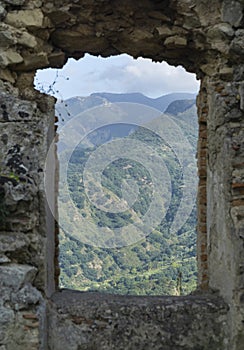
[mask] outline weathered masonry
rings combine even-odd
[[[0,214],[1,218],[0,237],[0,350],[40,349],[59,350],[151,349],[208,350],[243,350],[244,346],[244,132],[244,31],[243,0],[146,0],[138,1],[120,0],[0,0],[0,156]],[[36,69],[51,67],[62,67],[69,57],[80,58],[86,53],[105,56],[127,53],[135,57],[142,56],[158,61],[166,60],[169,64],[182,65],[190,72],[196,73],[202,84],[197,101],[200,127],[198,153],[199,179],[198,204],[198,244],[199,294],[187,297],[133,297],[109,296],[58,290],[56,283],[58,276],[55,224],[45,201],[43,173],[46,154],[54,133],[54,100],[34,90],[33,80]],[[55,202],[55,169],[50,169],[53,173],[54,206]]]

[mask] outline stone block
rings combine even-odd
[[[52,52],[52,53],[48,55],[48,59],[50,67],[57,67],[62,68],[65,63],[66,59],[64,53],[60,51],[58,52]]]
[[[23,29],[18,29],[14,27],[4,23],[0,23],[0,37],[1,47],[8,47],[11,45],[19,44],[30,48],[34,48],[37,44],[36,38]]]
[[[187,39],[184,37],[176,36],[172,36],[170,37],[169,37],[165,40],[164,45],[167,47],[176,47],[180,48],[181,47],[185,47],[187,44]]]
[[[1,20],[5,17],[6,13],[7,13],[5,9],[0,2],[0,20]]]
[[[7,69],[3,69],[5,70],[0,69],[0,79],[4,80],[5,81],[9,81],[7,82],[14,83],[15,81],[15,77],[16,75],[11,72]]]
[[[114,349],[118,350],[129,349],[143,350],[148,349],[160,350],[181,349],[223,350],[224,337],[220,335],[226,327],[226,310],[219,299],[198,296],[192,297],[158,297],[112,296],[96,293],[82,293],[71,291],[63,291],[53,295],[49,311],[49,345],[52,350],[60,350],[62,346],[70,350],[83,349],[98,350]]]
[[[15,67],[16,71],[32,71],[36,69],[41,68],[48,67],[49,62],[48,61],[48,54],[44,52],[42,52],[35,55],[34,56],[29,54],[25,55],[23,55],[23,58],[21,64],[20,64]]]
[[[28,237],[23,233],[17,232],[19,233],[7,232],[1,232],[0,235],[0,253],[4,253],[6,252],[13,251],[17,250],[22,249],[25,247],[27,248],[29,241]]]
[[[234,72],[232,67],[224,67],[220,69],[219,72],[220,75],[222,79],[230,80],[233,76],[233,74]]]
[[[212,41],[221,40],[225,40],[225,38],[229,37],[229,38],[233,37],[235,33],[233,29],[230,24],[226,23],[220,23],[210,28],[207,33],[208,39],[209,37]]]
[[[6,50],[0,50],[0,68],[4,68],[11,65],[17,64],[23,62],[23,57],[17,52],[13,49],[10,49]]]
[[[25,0],[4,0],[5,2],[12,5],[19,6],[24,4]]]
[[[9,333],[9,329],[14,322],[14,312],[9,308],[4,307],[0,307],[0,343],[5,343],[5,345],[8,341]]]
[[[43,24],[44,16],[41,10],[39,9],[34,9],[32,10],[24,10],[8,12],[7,16],[6,17],[6,23],[18,28],[28,27],[41,28]]]
[[[8,47],[11,45],[13,45],[17,43],[16,38],[13,37],[12,32],[8,30],[8,26],[1,24],[0,25],[0,38],[1,48]]]
[[[4,264],[12,261],[4,254],[0,253],[0,264]]]
[[[28,306],[32,305],[36,305],[42,298],[41,293],[35,288],[31,285],[27,284],[20,290],[18,292],[11,295],[11,301],[14,305],[14,309],[17,310],[27,309]]]
[[[229,0],[225,0],[223,5],[222,12],[222,17],[224,22],[227,22],[231,24],[232,26],[237,27],[239,26],[243,17],[243,4],[237,1]]]
[[[0,121],[19,122],[23,121],[25,122],[32,121],[36,119],[37,119],[37,106],[36,102],[32,102],[25,100],[18,99],[14,98],[15,97],[11,95],[7,95],[2,92],[0,92],[0,104],[1,106]],[[9,141],[9,136],[8,139]]]
[[[3,288],[8,288],[16,292],[23,287],[26,283],[32,283],[36,274],[37,270],[35,267],[27,265],[23,265],[11,264],[9,265],[0,266],[0,287]]]
[[[237,55],[244,54],[244,29],[241,29],[236,31],[235,36],[231,43],[230,50],[231,53],[235,53]]]
[[[164,26],[157,27],[155,28],[157,32],[159,35],[160,36],[166,37],[172,35],[172,31],[168,26],[164,25]]]
[[[17,43],[24,46],[31,48],[33,48],[37,46],[37,42],[36,38],[32,35],[25,31],[20,31],[17,36]]]

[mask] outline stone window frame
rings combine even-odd
[[[35,181],[25,187],[25,194],[38,193],[39,206],[34,196],[32,202],[39,225],[32,226],[37,244],[30,245],[38,256],[29,256],[25,245],[18,247],[11,243],[6,250],[11,261],[5,262],[2,269],[6,288],[32,288],[41,293],[39,310],[29,305],[23,297],[18,296],[26,309],[37,313],[33,315],[23,314],[16,308],[16,323],[11,327],[12,343],[18,338],[23,343],[24,327],[31,328],[28,323],[31,317],[41,320],[40,336],[44,349],[46,340],[52,349],[58,349],[55,344],[57,334],[63,342],[62,332],[79,330],[83,334],[73,349],[84,349],[87,343],[91,350],[105,341],[116,344],[117,340],[111,336],[116,333],[116,314],[125,315],[128,328],[133,329],[132,321],[139,320],[138,330],[143,322],[148,326],[154,324],[161,336],[168,334],[167,313],[171,304],[177,306],[171,314],[191,315],[196,310],[204,315],[200,323],[197,317],[191,319],[192,334],[182,327],[181,338],[169,341],[168,346],[177,346],[185,350],[185,344],[208,349],[204,332],[208,328],[215,349],[242,350],[244,337],[243,328],[244,317],[243,296],[244,285],[243,272],[243,188],[242,175],[244,97],[243,34],[243,1],[213,0],[210,11],[208,2],[190,0],[186,4],[179,0],[165,1],[144,1],[139,4],[130,2],[118,3],[112,9],[110,1],[105,0],[95,4],[88,1],[61,2],[55,0],[54,4],[19,0],[1,1],[0,13],[3,28],[8,34],[1,43],[1,88],[6,102],[2,115],[4,125],[10,127],[11,122],[15,131],[26,147],[26,141],[19,131],[24,119],[31,144],[35,145],[36,157],[40,172],[34,174],[33,166],[25,160]],[[55,285],[55,248],[57,241],[55,234],[55,224],[45,203],[41,168],[48,143],[54,136],[54,102],[51,98],[42,96],[33,90],[33,80],[36,68],[61,67],[69,57],[80,58],[85,52],[107,56],[126,52],[134,57],[143,56],[159,61],[164,60],[173,65],[182,64],[187,71],[196,73],[201,82],[201,87],[197,102],[200,127],[198,154],[199,175],[198,216],[198,262],[200,294],[195,297],[160,299],[145,298],[128,299],[116,297],[109,299],[89,298],[89,294],[57,291]],[[14,276],[15,271],[20,277],[9,284],[6,275]],[[24,336],[28,345],[33,338],[33,331]],[[88,338],[94,328],[98,339]],[[5,187],[12,189],[13,180],[5,182]],[[19,112],[26,112],[26,105],[32,114],[16,112],[16,105],[20,108]],[[156,308],[164,312],[165,318],[161,320]],[[26,233],[26,222],[20,222],[21,229]],[[154,335],[155,344],[160,348],[160,339]],[[53,171],[54,199],[55,197],[55,171]],[[9,223],[15,225],[14,217],[9,217]],[[6,167],[17,166],[8,160]],[[13,158],[13,148],[6,158]],[[113,316],[106,316],[110,306]],[[83,318],[89,307],[90,316]],[[50,122],[51,126],[48,132],[46,122]],[[122,342],[129,345],[126,336]],[[81,299],[81,305],[77,305],[77,298]],[[105,327],[101,320],[108,320]],[[31,133],[37,137],[34,141],[31,137]],[[1,141],[5,148],[6,138]],[[27,221],[31,226],[36,222]],[[23,318],[28,321],[17,322]],[[11,112],[7,116],[7,107]],[[13,190],[8,195],[15,195]],[[91,323],[90,315],[95,322]]]

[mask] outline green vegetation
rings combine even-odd
[[[181,229],[175,234],[170,233],[170,227],[173,221],[182,197],[182,168],[173,151],[162,139],[145,129],[140,128],[127,137],[143,141],[152,146],[165,161],[171,178],[172,197],[168,211],[159,226],[145,238],[135,244],[120,248],[100,248],[87,245],[74,238],[69,232],[60,231],[60,260],[61,272],[60,281],[62,287],[83,290],[95,290],[112,293],[121,294],[148,295],[176,295],[190,293],[196,286],[197,271],[196,264],[196,208],[194,207],[187,221]],[[84,190],[83,175],[84,166],[86,161],[97,146],[85,147],[81,145],[74,151],[70,160],[68,171],[68,183],[70,196],[84,218],[91,218],[98,226],[107,227],[111,230],[134,222],[135,217],[142,217],[148,209],[153,195],[152,179],[149,172],[140,164],[129,159],[120,159],[113,162],[103,171],[102,180],[103,189],[106,193],[106,200],[122,197],[121,186],[124,180],[132,179],[137,183],[139,190],[137,200],[129,210],[121,213],[112,213],[100,210],[90,203]],[[192,144],[196,148],[197,132],[194,123],[188,122],[194,113],[191,109],[181,115],[181,120],[177,120]],[[60,201],[68,201],[68,194],[60,186]],[[72,222],[67,212],[60,212],[64,220],[72,226]],[[99,135],[93,136],[99,139]]]

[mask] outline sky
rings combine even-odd
[[[159,63],[155,63],[148,59],[139,58],[135,59],[128,55],[124,54],[107,58],[93,56],[86,54],[83,58],[77,61],[73,59],[69,59],[65,66],[61,70],[53,69],[38,70],[36,76],[35,82],[37,88],[43,88],[46,93],[50,87],[55,81],[52,94],[61,99],[66,99],[76,96],[88,96],[92,93],[99,92],[127,93],[130,92],[140,92],[149,97],[155,98],[173,92],[184,92],[197,93],[199,89],[199,81],[197,81],[194,74],[187,73],[184,68],[180,66],[176,67],[168,65],[166,62]],[[58,79],[54,78],[58,75]]]

